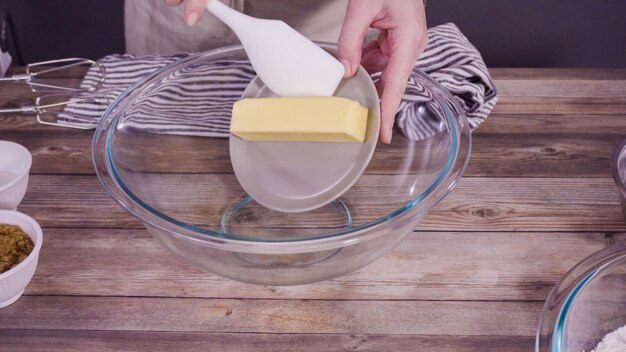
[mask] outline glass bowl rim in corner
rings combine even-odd
[[[626,259],[626,243],[618,243],[602,249],[588,256],[576,264],[561,278],[550,292],[542,309],[535,338],[535,352],[564,352],[563,341],[566,329],[567,318],[575,301],[588,285],[600,274],[606,269],[612,268],[615,263]]]
[[[626,185],[624,181],[626,179],[626,175],[621,175],[620,172],[619,166],[622,156],[626,159],[626,139],[624,139],[615,150],[612,159],[612,164],[611,166],[612,170],[612,174],[614,181],[616,184],[622,197],[626,200]],[[623,161],[626,163],[626,160]]]
[[[314,236],[298,238],[289,237],[271,238],[262,238],[231,233],[224,233],[185,223],[166,215],[145,203],[128,189],[116,171],[112,156],[111,141],[114,129],[125,106],[129,103],[128,98],[133,96],[138,88],[142,86],[150,87],[165,74],[177,67],[183,67],[205,57],[243,51],[243,47],[239,44],[193,54],[162,67],[139,80],[114,99],[104,112],[94,134],[92,146],[93,164],[99,180],[111,197],[126,210],[143,222],[172,234],[187,238],[191,237],[201,241],[213,240],[215,244],[230,244],[243,246],[248,248],[252,245],[262,243],[268,245],[285,245],[326,241],[339,241],[343,243],[363,240],[355,237],[367,230],[386,223],[406,214],[418,204],[423,203],[447,180],[446,190],[432,201],[423,211],[428,211],[449,193],[465,171],[471,152],[471,133],[466,133],[468,140],[463,163],[459,172],[453,175],[454,167],[461,152],[462,129],[469,129],[468,123],[458,123],[450,110],[441,101],[437,101],[445,110],[448,125],[452,142],[451,150],[445,165],[434,182],[422,193],[392,213],[367,223],[334,232],[325,233]],[[451,105],[456,103],[447,90],[425,74],[421,73],[422,77],[437,88],[441,94],[446,95]],[[315,42],[325,49],[337,49],[336,43]]]

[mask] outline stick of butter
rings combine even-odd
[[[270,141],[303,141],[336,142],[363,142],[365,138],[368,110],[357,102],[346,98],[336,97],[286,97],[282,98],[264,98],[244,99],[234,103],[230,128],[231,133],[245,140]]]

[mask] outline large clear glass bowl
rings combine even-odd
[[[190,56],[163,68],[136,83],[112,103],[104,114],[95,134],[93,146],[94,163],[97,174],[105,188],[118,203],[142,221],[150,232],[179,257],[222,276],[250,283],[280,285],[311,283],[345,274],[365,266],[393,248],[414,229],[427,212],[450,192],[460,178],[467,165],[471,146],[470,129],[464,116],[448,92],[424,73],[418,76],[430,99],[412,106],[415,118],[425,119],[430,131],[410,140],[396,130],[391,146],[379,143],[365,172],[351,188],[330,204],[316,210],[300,213],[282,213],[265,208],[247,196],[234,175],[229,155],[228,138],[218,138],[205,135],[195,136],[161,132],[131,124],[137,112],[148,111],[162,118],[160,123],[167,125],[172,111],[151,106],[150,101],[164,95],[178,106],[176,116],[196,106],[184,104],[186,100],[203,99],[203,92],[176,83],[187,78],[214,80],[216,90],[220,87],[219,77],[202,77],[202,68],[213,62],[248,59],[241,46],[232,46]],[[336,53],[336,45],[320,43],[329,52]],[[206,98],[206,113],[211,115],[210,98]],[[166,94],[176,88],[177,95]]]
[[[589,352],[593,350],[605,335],[626,324],[626,244],[617,244],[596,253],[585,259],[570,270],[551,292],[544,306],[540,321],[536,338],[536,352]]]

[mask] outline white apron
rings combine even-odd
[[[183,20],[184,4],[177,7],[169,7],[161,0],[125,0],[125,29],[126,49],[128,53],[137,55],[156,54],[168,54],[183,51],[196,52],[239,43],[234,33],[214,16],[206,11],[196,26],[188,27]],[[226,4],[253,17],[283,20],[310,39],[337,43],[348,0],[220,0]]]

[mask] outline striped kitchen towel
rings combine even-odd
[[[232,105],[238,100],[249,83],[256,75],[249,62],[231,60],[202,63],[193,66],[193,73],[177,72],[176,80],[171,80],[161,88],[155,88],[142,101],[126,113],[124,122],[126,126],[157,133],[220,137],[228,137]],[[431,119],[423,120],[417,113],[416,106],[421,103],[427,103],[433,99],[429,90],[418,78],[418,71],[424,72],[449,90],[458,105],[465,113],[472,129],[478,127],[486,118],[495,105],[497,98],[497,93],[481,55],[454,24],[444,24],[428,30],[429,44],[415,65],[396,117],[396,126],[408,138],[417,140],[425,138],[437,132],[442,126]],[[109,55],[99,60],[106,70],[106,78],[96,92],[83,92],[81,98],[96,94],[100,99],[89,99],[68,104],[58,118],[59,122],[75,126],[95,128],[108,104],[135,82],[151,72],[188,56],[188,52],[174,55],[153,55],[138,57],[131,55]],[[99,77],[97,68],[91,67],[80,86],[86,89],[93,86]],[[374,74],[373,79],[377,80],[378,74]]]

